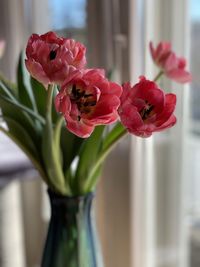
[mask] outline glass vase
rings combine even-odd
[[[79,197],[68,197],[62,196],[50,191],[48,191],[51,207],[51,215],[49,227],[45,246],[43,254],[42,263],[41,267],[103,267],[102,257],[99,251],[98,239],[97,238],[94,221],[92,214],[92,206],[94,194],[90,193],[88,195]]]

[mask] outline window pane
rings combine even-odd
[[[188,189],[188,200],[189,230],[189,262],[188,267],[196,267],[200,266],[200,253],[199,255],[200,247],[200,182],[199,177],[200,169],[199,165],[200,157],[200,141],[199,137],[200,131],[200,56],[199,52],[200,46],[200,0],[190,0],[190,21],[191,37],[190,41],[191,47],[190,54],[191,60],[191,64],[190,68],[192,73],[193,79],[190,90],[191,95],[190,100],[191,114],[191,129],[193,134],[190,135],[189,142],[189,154],[188,158],[189,164],[189,168],[187,176],[188,181],[187,182],[189,186]]]
[[[190,3],[190,10],[191,32],[191,69],[193,77],[193,81],[191,85],[191,105],[192,127],[192,131],[200,133],[200,80],[200,58],[199,54],[200,42],[200,1],[198,0],[191,0]]]
[[[86,35],[86,30],[87,22],[86,24],[87,17],[86,8],[87,0],[49,0],[50,19],[51,27],[54,31],[56,31],[61,35],[68,37],[71,37],[84,43],[86,43],[87,40]]]

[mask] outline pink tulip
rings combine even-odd
[[[104,75],[104,71],[97,69],[92,69],[88,70],[76,71],[73,74],[72,72],[62,86],[60,91],[56,97],[55,102],[56,110],[64,115],[66,122],[66,126],[68,130],[80,137],[86,138],[90,136],[94,129],[96,125],[104,125],[109,124],[115,122],[118,118],[118,114],[117,110],[120,104],[120,98],[122,91],[122,87],[115,83],[110,82],[106,79]]]
[[[85,56],[86,48],[80,43],[72,39],[67,39],[58,37],[54,32],[49,32],[41,36],[34,34],[29,38],[26,50],[27,59],[25,60],[26,66],[31,75],[36,79],[45,85],[46,88],[48,84],[55,83],[61,85],[64,81],[69,73],[74,70],[83,68],[86,64],[86,60]]]
[[[152,58],[155,63],[164,73],[167,77],[177,82],[181,83],[185,83],[191,81],[191,74],[187,71],[185,70],[186,64],[186,60],[182,57],[177,57],[175,53],[171,50],[171,44],[167,42],[160,42],[155,49],[151,41],[150,43],[150,50]]]
[[[130,83],[125,83],[123,86],[123,92],[121,98],[121,105],[119,109],[119,114],[121,119],[121,123],[126,127],[129,132],[137,136],[143,137],[147,137],[151,136],[153,132],[158,132],[171,127],[176,123],[176,118],[173,114],[175,108],[176,102],[176,96],[173,94],[166,94],[159,88],[155,82],[151,81],[145,79],[145,77],[141,77],[139,82],[132,87],[131,87]]]

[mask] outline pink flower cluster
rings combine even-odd
[[[167,77],[177,82],[181,83],[185,83],[191,81],[191,74],[187,71],[185,69],[186,65],[186,61],[185,58],[181,57],[177,57],[175,53],[171,50],[171,44],[167,42],[160,42],[155,49],[151,41],[150,43],[150,50],[152,58],[157,66],[162,70]]]
[[[61,85],[68,75],[70,73],[74,70],[84,68],[86,61],[85,55],[86,49],[82,44],[71,39],[67,39],[58,37],[54,32],[49,32],[41,36],[34,34],[29,38],[26,50],[27,59],[25,60],[26,66],[28,70],[34,78],[41,82],[47,87],[49,83],[55,83]]]
[[[65,81],[61,89],[56,98],[55,103],[57,111],[62,113],[67,123],[67,128],[72,132],[79,136],[84,137],[89,137],[96,125],[105,125],[114,122],[118,119],[118,115],[117,110],[120,104],[120,98],[122,91],[121,86],[115,83],[110,82],[106,79],[104,75],[104,71],[97,69],[93,69],[89,70],[84,70],[75,72],[70,75]]]
[[[129,132],[135,135],[142,137],[147,137],[151,136],[153,132],[157,132],[172,127],[176,122],[176,118],[173,114],[175,108],[176,102],[176,96],[173,94],[166,94],[159,88],[155,82],[151,81],[145,79],[145,77],[140,77],[140,82],[131,87],[130,83],[125,83],[123,86],[123,93],[121,97],[121,107],[119,108],[119,112],[121,119],[122,124],[126,127]]]
[[[122,85],[109,81],[105,76],[104,70],[98,69],[86,69],[86,49],[84,45],[72,39],[60,38],[53,32],[49,32],[41,36],[34,34],[30,37],[27,45],[26,52],[27,59],[25,61],[28,70],[32,76],[40,82],[47,88],[49,84],[56,84],[60,86],[60,90],[55,99],[56,110],[64,116],[68,130],[80,137],[86,138],[89,137],[97,125],[106,125],[114,122],[120,119],[123,126],[132,134],[143,137],[148,137],[154,132],[158,132],[173,126],[176,122],[176,118],[173,114],[176,103],[176,96],[173,94],[165,94],[163,90],[154,82],[141,77],[139,82],[132,87],[129,82]],[[172,51],[169,43],[160,43],[155,50],[151,42],[150,45],[150,50],[154,61],[168,77],[182,83],[187,82],[191,80],[191,75],[185,69],[185,59],[177,57]]]

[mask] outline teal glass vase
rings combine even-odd
[[[79,197],[68,197],[62,196],[50,191],[48,191],[51,207],[51,216],[46,242],[44,249],[41,267],[103,267],[102,257],[99,248],[92,211],[92,205],[94,197],[94,194],[90,193],[88,195]]]

